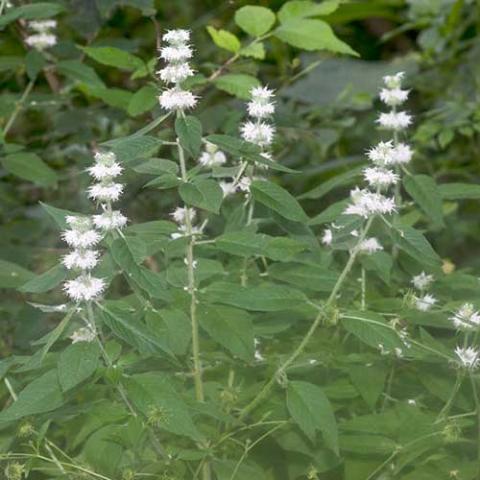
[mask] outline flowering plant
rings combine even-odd
[[[6,261],[4,266],[22,280],[6,286],[24,294],[35,319],[47,318],[49,325],[23,354],[6,356],[0,364],[4,386],[0,419],[2,469],[7,480],[66,478],[132,480],[138,478],[224,480],[324,479],[366,480],[424,478],[478,478],[480,457],[479,347],[480,309],[476,296],[479,281],[466,269],[458,272],[431,247],[432,233],[445,226],[452,202],[467,197],[472,184],[441,183],[423,172],[413,134],[416,118],[410,111],[412,76],[391,67],[374,81],[382,110],[368,128],[378,127],[378,143],[359,153],[362,165],[307,188],[300,196],[292,193],[306,174],[281,152],[290,148],[289,125],[296,120],[282,117],[295,93],[289,82],[261,82],[251,73],[229,71],[240,58],[254,64],[264,59],[266,46],[355,55],[354,50],[337,38],[323,17],[335,13],[339,2],[285,2],[279,11],[248,5],[235,11],[235,23],[248,39],[243,43],[234,33],[211,26],[206,29],[215,45],[233,54],[216,68],[200,66],[200,53],[195,48],[196,30],[160,28],[153,12],[147,9],[157,33],[158,52],[150,62],[118,48],[92,44],[81,46],[81,54],[101,64],[133,72],[128,80],[149,79],[134,93],[107,88],[96,72],[80,60],[59,60],[55,55],[62,31],[52,17],[61,11],[8,6],[4,25],[16,22],[25,30],[22,43],[38,62],[19,104],[2,128],[6,162],[14,176],[52,186],[58,174],[34,153],[27,153],[9,141],[16,118],[41,74],[52,89],[59,87],[57,75],[81,77],[79,91],[140,119],[135,129],[111,123],[110,129],[82,149],[81,190],[75,202],[41,205],[60,230],[55,265],[37,275]],[[236,97],[222,114],[215,108],[211,86]],[[345,185],[351,192],[331,204],[314,201]],[[28,155],[39,178],[19,167]],[[317,114],[299,107],[299,119]]]

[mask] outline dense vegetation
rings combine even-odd
[[[315,480],[469,480],[480,479],[480,313],[478,259],[480,172],[478,167],[480,120],[480,3],[474,0],[268,1],[259,2],[120,0],[58,0],[35,2],[0,0],[0,186],[2,219],[0,241],[1,356],[0,471],[7,480],[90,479]]]

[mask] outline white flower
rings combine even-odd
[[[429,294],[426,294],[420,297],[415,297],[415,306],[418,310],[423,311],[425,312],[430,310],[437,301],[435,297],[434,296]]]
[[[93,221],[96,227],[102,230],[106,231],[120,229],[124,227],[127,222],[127,218],[119,211],[105,211],[104,213],[93,216]]]
[[[67,269],[71,269],[90,270],[96,266],[98,262],[99,252],[94,250],[79,249],[69,253],[63,257],[62,262]]]
[[[196,212],[194,209],[186,207],[177,207],[171,214],[172,218],[173,216],[174,221],[183,226],[186,222],[187,214],[189,214],[190,222],[193,222],[196,216]]]
[[[325,229],[323,232],[323,234],[321,240],[322,244],[328,246],[332,244],[333,238],[332,230],[330,229]]]
[[[268,146],[272,143],[275,129],[272,125],[262,122],[255,123],[251,121],[247,121],[242,125],[241,129],[242,137],[247,141],[258,145],[262,147]]]
[[[106,287],[104,280],[88,275],[82,275],[75,279],[65,282],[64,287],[65,292],[72,300],[79,301],[88,301],[93,300],[100,296]]]
[[[205,167],[209,167],[220,166],[226,163],[227,160],[225,154],[215,145],[207,142],[205,151],[201,155],[198,160],[200,164]]]
[[[380,99],[386,104],[393,107],[400,105],[406,101],[408,97],[409,91],[407,90],[403,90],[399,88],[394,88],[392,89],[382,89],[380,93]]]
[[[346,209],[344,213],[346,214],[357,215],[367,218],[372,215],[379,214],[389,214],[395,212],[395,202],[393,198],[388,198],[381,194],[371,192],[365,189],[359,189],[358,187],[352,190],[350,194],[352,202]]]
[[[274,114],[275,108],[274,104],[270,102],[265,103],[261,103],[254,101],[252,101],[247,104],[247,108],[248,114],[252,117],[261,119],[269,117]]]
[[[91,229],[93,225],[92,219],[87,216],[68,215],[64,218],[66,222],[72,229],[80,231],[85,231]]]
[[[57,39],[56,35],[47,33],[40,33],[31,35],[25,38],[25,43],[29,46],[34,48],[38,50],[43,50],[53,46],[57,44]]]
[[[110,151],[96,151],[94,155],[95,161],[106,165],[111,165],[116,162],[117,158],[114,152]]]
[[[396,131],[404,129],[408,127],[412,122],[412,117],[405,112],[393,112],[381,113],[377,121],[382,127]]]
[[[389,156],[386,162],[387,165],[397,165],[406,164],[410,162],[413,155],[413,151],[409,145],[402,143],[398,143],[396,147],[392,148]]]
[[[54,28],[56,28],[57,24],[58,23],[54,20],[42,20],[38,21],[30,21],[27,26],[37,32],[42,33]]]
[[[365,169],[363,173],[364,177],[367,182],[371,187],[380,188],[385,188],[398,182],[399,176],[395,173],[387,169],[379,167],[370,167]]]
[[[251,180],[249,177],[244,177],[246,176],[242,177],[238,183],[238,188],[242,191],[246,193],[250,192]]]
[[[88,189],[88,193],[90,198],[104,202],[113,201],[117,201],[120,197],[123,191],[123,185],[118,183],[108,183],[104,184],[102,183],[91,185]]]
[[[183,62],[191,58],[193,54],[192,48],[188,45],[179,45],[177,46],[170,46],[164,47],[160,49],[160,57],[167,62]]]
[[[73,333],[69,338],[71,339],[73,344],[80,342],[91,342],[95,340],[96,336],[95,332],[91,330],[92,329],[86,327],[82,327],[74,332]]]
[[[266,118],[274,114],[275,109],[275,104],[269,100],[274,96],[274,92],[266,87],[254,87],[251,91],[251,101],[247,105],[248,114],[252,117],[260,119]]]
[[[480,325],[480,316],[479,312],[475,310],[473,305],[469,303],[465,303],[461,308],[456,311],[454,315],[450,319],[454,325],[457,329],[466,330],[470,330],[477,329]]]
[[[185,225],[179,225],[178,231],[170,235],[172,239],[176,239],[187,236],[188,235],[187,226]],[[193,236],[200,235],[204,232],[203,231],[201,227],[192,226],[191,231],[191,235]]]
[[[455,353],[461,365],[465,368],[471,370],[477,369],[480,365],[480,352],[476,348],[470,347],[464,348],[457,346],[455,350]]]
[[[183,110],[192,108],[196,105],[197,101],[197,97],[190,92],[191,91],[181,90],[177,88],[171,88],[163,91],[159,97],[159,102],[162,108],[169,110]]]
[[[388,75],[383,77],[384,82],[387,88],[391,89],[400,88],[402,80],[405,74],[404,72],[399,72],[394,75]]]
[[[188,63],[180,63],[176,64],[168,65],[156,73],[162,78],[160,79],[166,83],[174,83],[174,84],[182,82],[195,74]]]
[[[378,165],[387,165],[393,148],[393,142],[389,141],[385,142],[381,141],[379,144],[367,151],[367,155],[370,160],[374,163]]]
[[[365,239],[358,245],[358,249],[361,253],[362,252],[369,254],[372,254],[377,252],[383,250],[383,247],[375,237],[371,237],[369,238]]]
[[[177,29],[173,30],[169,30],[163,35],[162,40],[172,45],[185,44],[190,40],[190,31],[185,29]]]
[[[430,274],[426,274],[426,273],[422,271],[419,275],[414,276],[412,279],[412,285],[419,290],[426,290],[434,280],[434,276]]]
[[[76,248],[87,248],[93,246],[99,242],[102,237],[97,231],[93,230],[80,231],[75,229],[71,229],[63,232],[62,235],[63,240],[69,245]]]
[[[109,165],[102,163],[97,163],[88,168],[87,170],[91,176],[97,180],[101,180],[110,179],[118,176],[122,173],[123,169],[121,165],[116,162]]]
[[[236,192],[236,188],[233,182],[219,182],[219,186],[220,186],[223,192],[223,196],[226,197]]]

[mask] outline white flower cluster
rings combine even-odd
[[[467,331],[479,329],[480,325],[480,313],[475,310],[474,306],[470,303],[464,303],[450,318],[450,319],[455,327],[459,330],[463,330]]]
[[[192,225],[196,218],[197,213],[195,209],[187,207],[177,207],[171,214],[172,218],[178,225],[178,231],[171,234],[171,239],[176,239],[187,236],[189,230],[188,226],[190,223],[190,230],[192,235],[201,235],[203,231],[203,227],[196,226]]]
[[[157,72],[161,80],[168,85],[174,85],[163,91],[159,97],[159,102],[162,108],[169,111],[187,110],[196,106],[197,98],[192,92],[183,89],[181,85],[183,81],[192,76],[194,72],[187,61],[193,56],[193,50],[189,44],[190,34],[189,30],[180,29],[168,31],[162,38],[167,45],[160,48],[160,54],[159,58],[166,62],[165,66]]]
[[[54,20],[40,20],[38,21],[32,21],[28,23],[28,27],[35,33],[33,33],[25,38],[25,43],[29,46],[38,50],[44,50],[53,46],[57,43],[57,36],[50,31],[56,27],[58,23]]]
[[[455,353],[458,361],[462,367],[468,370],[474,370],[480,367],[480,352],[477,348],[471,347],[461,347],[457,346],[455,350]]]
[[[396,132],[393,140],[381,142],[366,153],[373,165],[364,169],[363,176],[369,187],[373,190],[355,188],[351,193],[351,204],[345,209],[346,214],[361,216],[366,219],[374,215],[392,214],[396,209],[395,200],[384,194],[389,188],[399,182],[400,178],[398,173],[389,169],[394,166],[408,163],[411,159],[413,152],[408,145],[398,142]],[[384,77],[385,88],[381,89],[380,96],[381,100],[392,108],[391,112],[381,114],[378,121],[384,128],[397,132],[409,126],[412,118],[404,112],[397,112],[396,107],[406,101],[408,97],[408,91],[401,89],[401,81],[403,77],[403,71],[395,75]]]
[[[423,270],[421,273],[413,277],[411,282],[414,288],[419,291],[418,296],[416,293],[413,298],[414,305],[417,310],[425,312],[430,310],[437,302],[437,299],[431,294],[427,292],[434,280],[433,275],[424,273]]]
[[[115,154],[112,152],[97,152],[95,155],[95,164],[88,168],[89,173],[96,183],[90,186],[88,190],[88,194],[90,198],[100,203],[104,213],[98,214],[93,216],[93,220],[96,227],[103,231],[109,231],[123,228],[127,224],[127,219],[120,211],[112,209],[112,203],[119,199],[123,191],[123,185],[115,182],[115,178],[122,174],[123,168],[117,161]]]
[[[91,270],[97,265],[99,257],[99,252],[92,248],[99,243],[102,237],[94,227],[93,221],[90,217],[84,216],[67,216],[66,221],[69,228],[62,233],[62,238],[74,250],[63,257],[62,261],[67,269],[72,270],[80,271],[80,275],[75,279],[66,281],[64,285],[64,290],[71,299],[77,302],[94,300],[105,290],[105,283],[103,279],[98,278],[91,276]]]
[[[96,182],[88,188],[88,196],[102,205],[103,213],[90,216],[66,216],[66,222],[69,228],[62,233],[62,238],[73,250],[62,258],[62,262],[67,269],[80,272],[79,277],[65,282],[64,289],[69,297],[76,302],[94,300],[100,296],[106,288],[105,280],[92,276],[91,272],[99,262],[100,253],[94,248],[101,240],[106,232],[123,228],[128,220],[119,210],[112,210],[112,202],[118,200],[123,190],[123,185],[115,182],[115,178],[121,174],[123,169],[117,161],[114,152],[96,152],[95,157],[95,163],[86,170]]]
[[[268,121],[275,112],[275,106],[272,100],[274,96],[274,92],[266,87],[254,87],[251,91],[251,99],[247,106],[248,115],[251,119],[247,120],[241,127],[241,132],[243,139],[259,146],[264,150],[268,148],[272,144],[275,132],[275,127]]]
[[[207,142],[204,150],[200,156],[198,160],[199,164],[204,167],[209,168],[220,166],[224,165],[227,161],[225,153],[220,150],[217,145]]]

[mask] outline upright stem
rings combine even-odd
[[[188,281],[187,288],[191,298],[190,305],[190,313],[192,332],[192,345],[194,369],[193,372],[195,387],[196,400],[204,402],[204,393],[202,377],[202,370],[200,358],[199,331],[198,320],[196,314],[196,306],[197,302],[196,297],[194,266],[194,249],[195,239],[192,233],[192,221],[190,207],[185,207],[185,218],[186,232],[188,239],[188,244],[186,250],[186,257]],[[188,182],[184,150],[178,141],[177,142],[182,180]]]
[[[464,375],[462,371],[458,371],[455,383],[451,393],[445,405],[440,412],[437,418],[436,422],[441,420],[448,415],[449,411],[458,392],[461,386],[463,379]]]
[[[239,418],[241,420],[259,405],[262,400],[267,396],[275,384],[278,376],[282,373],[300,356],[318,327],[322,319],[334,303],[337,295],[345,280],[352,268],[358,254],[358,247],[365,238],[372,224],[374,217],[370,217],[363,231],[359,237],[356,245],[352,250],[350,256],[335,285],[324,305],[319,312],[308,331],[295,350],[282,365],[278,368],[273,376],[264,386],[254,399],[245,407],[240,411]]]
[[[365,269],[363,266],[361,269],[361,311],[365,311],[366,307],[366,274]]]
[[[31,80],[28,84],[19,100],[16,104],[15,108],[8,120],[3,130],[3,135],[5,138],[16,119],[33,87],[36,80]]]
[[[469,375],[472,387],[475,404],[476,408],[477,422],[477,451],[478,467],[477,478],[480,479],[480,401],[476,383],[472,373],[470,371]]]

